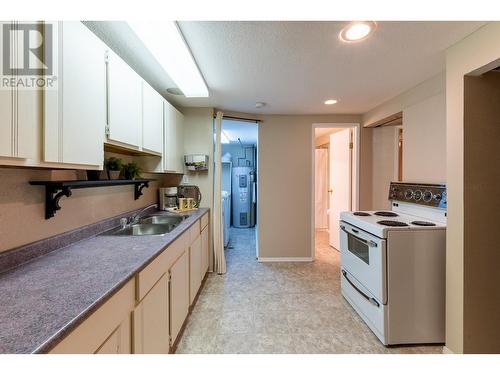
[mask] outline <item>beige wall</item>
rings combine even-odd
[[[446,182],[446,99],[444,91],[420,102],[403,109],[403,180],[411,182],[442,183]]]
[[[466,346],[464,332],[464,219],[464,161],[464,75],[479,69],[487,70],[499,65],[500,53],[500,22],[494,22],[488,24],[453,46],[447,51],[446,72],[446,103],[447,141],[447,179],[448,197],[447,226],[446,319],[446,345],[452,352],[461,353],[466,351]]]
[[[403,181],[441,183],[446,182],[446,112],[445,77],[444,73],[423,82],[410,90],[386,102],[363,115],[363,124],[367,125],[398,112],[403,111]],[[374,174],[373,189],[380,189],[380,179]],[[374,208],[377,202],[373,202]]]
[[[185,154],[205,154],[209,156],[209,170],[199,172],[185,171],[188,181],[185,183],[197,185],[202,193],[202,206],[212,208],[213,204],[213,108],[183,108],[182,111],[184,115],[184,150]]]
[[[293,116],[277,115],[250,115],[230,113],[224,113],[228,115],[233,115],[250,118],[256,118],[264,120],[259,124],[258,158],[259,168],[258,173],[259,185],[258,226],[259,256],[263,258],[307,258],[311,257],[312,232],[311,228],[312,200],[313,196],[312,185],[313,168],[312,161],[313,144],[312,139],[312,123],[360,123],[361,117],[356,115]]]
[[[133,186],[122,186],[80,189],[73,190],[72,196],[68,198],[64,197],[60,200],[61,210],[56,213],[55,217],[45,221],[44,213],[45,205],[43,187],[29,185],[29,180],[37,180],[75,178],[74,171],[59,171],[27,169],[14,169],[0,168],[0,252],[74,229],[89,224],[152,204],[157,202],[157,188],[159,181],[152,182],[149,188],[143,190],[144,195],[139,200],[134,200]],[[153,177],[158,179],[158,174]]]
[[[364,114],[362,124],[365,126],[399,112],[406,108],[421,102],[428,98],[439,94],[443,92],[445,88],[445,73],[443,72],[423,82],[403,93],[391,99],[372,109]],[[404,113],[403,115],[403,122],[404,120]]]
[[[372,129],[372,152],[371,167],[373,172],[371,189],[372,197],[371,202],[373,209],[390,209],[391,207],[388,197],[390,181],[397,181],[398,164],[397,151],[398,139],[397,135],[399,129],[395,126],[384,126]]]

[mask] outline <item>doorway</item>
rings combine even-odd
[[[257,191],[258,173],[258,123],[253,121],[227,118],[223,118],[221,132],[221,181],[222,215],[224,245],[226,257],[243,255],[238,253],[240,249],[239,243],[242,242],[255,244],[253,250],[245,246],[245,250],[257,255],[256,236],[256,228],[258,221],[257,213],[258,197]]]
[[[312,214],[313,230],[313,257],[316,242],[320,242],[334,249],[339,250],[339,232],[340,212],[357,210],[359,203],[359,124],[313,124],[312,135],[313,163],[312,189],[313,193],[313,210]]]

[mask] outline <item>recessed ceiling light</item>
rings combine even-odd
[[[337,103],[337,100],[333,99],[329,99],[325,101],[324,104],[328,105],[332,105]]]
[[[372,34],[376,27],[376,23],[372,21],[364,21],[362,22],[353,22],[348,25],[341,30],[339,37],[342,41],[347,42],[357,42],[365,39]]]

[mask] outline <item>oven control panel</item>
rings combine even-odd
[[[446,208],[446,185],[440,184],[421,184],[413,183],[391,182],[389,192],[389,200],[394,201],[405,202],[440,208]]]

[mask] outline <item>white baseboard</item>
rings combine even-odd
[[[448,348],[449,347],[444,346],[442,351],[444,355],[445,354],[456,354],[453,351]]]
[[[260,262],[312,262],[314,259],[311,257],[259,257],[258,260]]]

